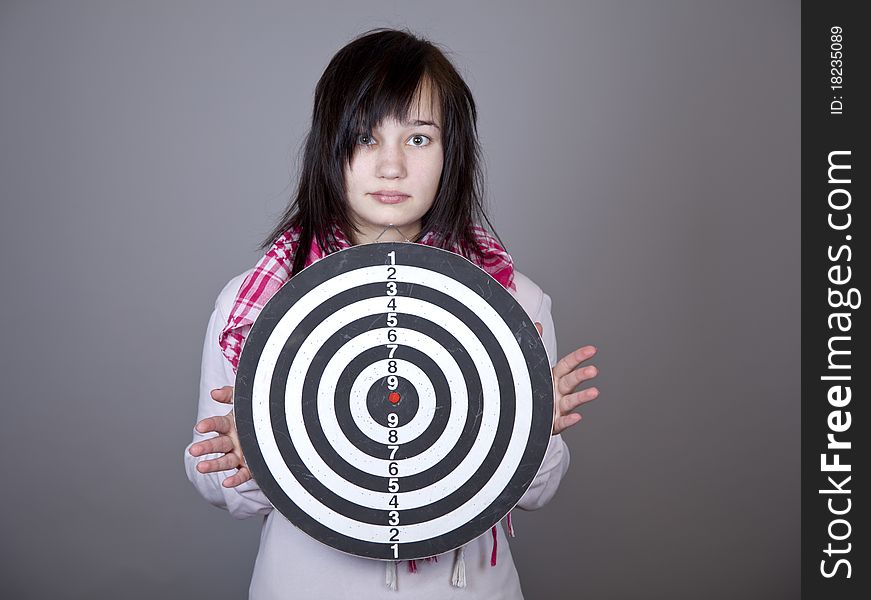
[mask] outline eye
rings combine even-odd
[[[374,144],[374,140],[370,134],[359,134],[356,139],[357,144],[366,146]]]
[[[422,147],[427,145],[432,141],[427,135],[417,134],[410,137],[407,143],[412,146]]]

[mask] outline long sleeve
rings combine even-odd
[[[226,320],[227,307],[231,302],[241,282],[241,275],[228,283],[220,294],[208,324],[203,351],[197,417],[196,422],[211,416],[225,415],[230,411],[230,406],[214,401],[210,396],[210,390],[234,384],[235,376],[228,362],[223,356],[218,345],[218,336]],[[223,480],[231,473],[223,472],[202,474],[195,467],[200,461],[220,456],[219,453],[196,457],[189,454],[189,444],[184,451],[185,468],[189,479],[200,494],[212,505],[228,510],[235,518],[243,519],[258,514],[265,514],[272,510],[273,506],[262,492],[253,479],[235,488],[227,488],[222,485]],[[217,434],[201,434],[194,429],[191,444],[207,439]]]
[[[552,435],[542,465],[532,483],[516,506],[524,510],[536,510],[545,505],[555,494],[562,478],[569,468],[570,457],[568,448],[560,435]],[[517,272],[516,277],[517,292],[516,297],[532,319],[542,324],[542,337],[551,367],[555,366],[557,359],[557,344],[554,325],[551,314],[551,298],[527,278]]]

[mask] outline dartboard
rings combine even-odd
[[[543,343],[526,312],[496,280],[465,258],[447,251],[412,243],[375,243],[355,246],[327,256],[294,276],[269,300],[249,332],[238,368],[235,393],[236,418],[242,449],[255,480],[276,509],[310,536],[345,553],[376,559],[416,559],[450,551],[486,532],[512,509],[530,485],[542,463],[553,425],[552,377]]]

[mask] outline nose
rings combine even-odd
[[[395,179],[404,178],[406,174],[405,156],[402,148],[395,144],[384,144],[380,149],[377,165],[377,177],[387,179]]]

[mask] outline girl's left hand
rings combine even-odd
[[[582,418],[581,414],[574,411],[577,407],[598,397],[599,393],[598,388],[591,387],[574,393],[575,388],[585,381],[589,380],[598,375],[598,369],[593,365],[577,368],[580,364],[594,356],[598,350],[593,346],[589,345],[577,349],[561,359],[552,370],[554,385],[554,422],[552,434],[555,435],[580,422]],[[541,323],[535,322],[536,328],[541,336],[543,330]]]

